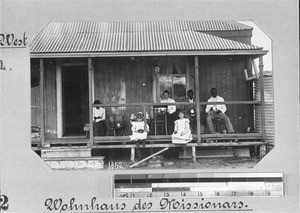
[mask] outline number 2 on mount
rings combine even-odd
[[[0,195],[0,213],[2,209],[3,210],[8,210],[9,206],[8,201],[8,197],[5,195]]]

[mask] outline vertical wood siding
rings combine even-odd
[[[57,120],[56,113],[57,113],[56,109],[57,105],[56,96],[56,79],[55,60],[49,59],[44,60],[44,89],[45,123],[45,139],[57,138]],[[39,89],[40,87],[39,85],[31,88],[31,104],[33,107],[31,111],[31,124],[34,125],[40,126],[40,93]],[[39,81],[39,60],[31,60],[31,68],[32,76],[38,77]]]
[[[153,102],[153,81],[155,74],[155,67],[160,67],[160,74],[172,74],[174,69],[179,74],[185,74],[187,65],[185,57],[124,57],[122,58],[97,58],[95,61],[95,101],[97,98],[100,102],[109,104],[134,103]],[[135,114],[144,109],[141,107],[132,107],[106,108],[107,114],[125,114],[128,128],[126,129],[130,132],[129,118],[131,114]],[[146,111],[151,115],[151,109],[149,106]],[[193,74],[193,66],[190,66],[192,72]]]
[[[37,59],[31,59],[31,81],[34,81],[39,84],[37,85],[31,86],[31,125],[36,126],[40,126],[40,93],[39,74],[39,60]]]
[[[99,58],[95,60],[95,99],[99,99],[103,103],[114,103],[112,104],[124,103],[153,102],[153,96],[152,92],[153,86],[153,77],[155,74],[154,70],[156,66],[160,67],[160,74],[172,74],[174,69],[179,74],[186,74],[186,67],[191,68],[191,74],[193,71],[193,66],[186,66],[186,58],[182,57],[135,57],[133,58],[127,57],[122,58]],[[192,78],[190,82],[194,82]]]
[[[56,88],[56,71],[55,60],[51,59],[46,59],[44,63],[44,78],[45,76],[44,83],[45,87],[44,89],[45,105],[44,103],[45,111],[45,138],[48,139],[57,138],[57,118],[56,114],[57,112],[56,107],[57,109]]]
[[[94,99],[99,100],[103,103],[110,104],[153,102],[154,94],[153,82],[155,74],[155,66],[160,68],[160,74],[171,74],[176,71],[179,74],[188,74],[188,89],[194,89],[194,62],[193,57],[168,56],[170,57],[143,57],[95,58],[95,71],[94,75],[95,95]],[[210,98],[210,88],[216,87],[220,95],[227,101],[244,101],[253,100],[253,90],[252,81],[245,81],[244,68],[251,69],[251,65],[246,57],[238,56],[202,56],[199,57],[200,85],[200,101],[205,102]],[[45,90],[46,138],[55,138],[57,129],[56,114],[56,85],[55,60],[45,60]],[[238,132],[245,132],[248,127],[254,128],[253,117],[253,109],[252,105],[227,105],[227,114],[230,118],[237,133]],[[125,114],[127,122],[127,134],[130,134],[129,118],[131,113],[136,113],[143,110],[141,106],[137,107],[106,107],[107,114]],[[38,105],[39,98],[38,87],[32,88],[32,105]],[[32,112],[32,123],[39,124],[39,114]],[[148,107],[147,111],[151,116],[151,111]],[[203,110],[206,107],[202,106]]]
[[[251,82],[245,80],[244,71],[246,68],[250,69],[249,64],[246,57],[225,57],[227,56],[220,57],[214,56],[216,57],[199,57],[200,86],[200,101],[205,102],[211,97],[210,92],[210,88],[215,88],[218,90],[218,94],[223,97],[225,101],[246,101],[253,100],[252,87]],[[227,105],[227,110],[226,114],[230,117],[234,128],[236,132],[246,132],[247,127],[251,127],[253,130],[253,107],[250,105]],[[202,109],[205,110],[205,106],[202,106]]]

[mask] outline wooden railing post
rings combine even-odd
[[[41,121],[40,119],[41,127],[41,143],[40,145],[43,149],[45,145],[45,121],[44,104],[44,63],[43,59],[40,59],[40,70],[39,68],[40,74],[40,115]]]
[[[194,57],[195,65],[195,83],[196,103],[196,109],[197,127],[197,139],[199,145],[201,142],[201,130],[200,113],[200,94],[199,77],[199,67],[198,56],[196,56]]]
[[[146,106],[147,105],[143,104],[143,108],[144,120],[144,124],[145,124],[144,128],[145,130],[147,125],[146,112]]]
[[[92,88],[93,82],[93,76],[94,68],[92,58],[88,58],[88,72],[89,90],[89,121],[90,127],[89,134],[90,138],[89,145],[87,146],[92,147],[93,145],[94,140],[93,125],[93,96],[93,90],[92,92],[93,86]]]
[[[264,68],[263,61],[263,57],[261,54],[259,57],[259,64],[260,80],[260,87],[261,109],[262,126],[262,130],[263,140],[265,142],[266,133],[265,126],[265,106],[264,89],[264,79],[263,66]]]
[[[61,59],[56,59],[56,91],[57,109],[57,138],[61,138],[63,135],[63,103],[62,84],[62,72],[61,63]]]

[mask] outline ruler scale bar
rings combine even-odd
[[[251,197],[280,197],[284,196],[283,173],[191,173],[177,174],[169,173],[167,174],[133,174],[115,175],[114,182],[114,198],[136,198],[163,197],[182,198],[186,197],[190,198],[197,197],[230,197],[234,196]]]

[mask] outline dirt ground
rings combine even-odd
[[[107,150],[103,153],[94,153],[97,155],[105,156],[105,169],[218,169],[251,168],[255,166],[260,160],[257,155],[250,151],[250,157],[219,157],[197,158],[196,163],[193,162],[191,158],[185,159],[178,158],[183,149],[177,148],[179,149],[174,148],[167,151],[136,166],[130,168],[134,163],[130,161],[130,150],[125,151],[124,149],[120,150]],[[160,150],[160,149],[150,151],[150,149],[142,149],[142,157],[139,159],[135,159],[135,163]]]
[[[171,161],[169,160],[162,160],[162,167],[156,169],[210,169],[231,168],[251,168],[255,166],[258,162],[259,161],[258,159],[246,158],[213,158],[211,159],[197,159],[196,163],[193,163],[191,159],[175,159]],[[144,169],[149,167],[148,163],[145,163],[141,165],[133,168],[135,168]]]
[[[252,168],[261,160],[256,157],[243,158],[229,157],[225,158],[197,158],[196,163],[193,162],[192,159],[161,159],[147,160],[132,168],[129,167],[134,164],[128,160],[117,161],[117,166],[115,161],[110,161],[105,163],[105,169],[169,169],[226,169],[231,169],[240,168],[244,169],[248,168]],[[110,162],[114,162],[114,165]]]

